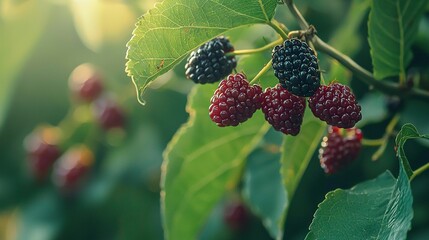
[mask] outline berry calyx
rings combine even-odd
[[[97,98],[103,91],[103,87],[102,78],[95,68],[95,67],[90,64],[86,63],[87,64],[82,64],[75,68],[71,74],[69,81],[69,86],[72,93],[77,99],[82,100],[87,102],[91,102]]]
[[[289,134],[294,136],[298,134],[302,123],[305,109],[305,98],[296,96],[291,93],[285,89],[278,83],[275,88],[267,88],[262,95],[262,99],[261,108],[266,120],[273,126],[275,130],[283,132],[285,134]]]
[[[42,127],[37,129],[27,136],[24,141],[24,146],[26,151],[28,155],[28,162],[32,173],[37,179],[41,180],[45,178],[48,174],[53,164],[59,157],[61,153],[59,146],[60,137],[59,130],[55,128],[51,127]]]
[[[230,126],[236,126],[240,123],[244,122],[248,119],[251,118],[254,112],[261,107],[261,95],[262,91],[261,86],[255,85],[250,86],[244,74],[239,73],[230,75],[225,79],[221,81],[212,98],[211,99],[211,103],[209,107],[209,113],[211,120],[221,127]]]
[[[225,56],[226,53],[234,51],[234,48],[226,37],[221,36],[213,39],[199,47],[199,48],[191,53],[187,60],[185,67],[185,73],[187,78],[197,83],[203,84],[216,82],[220,80],[230,74],[237,64],[235,56]]]
[[[308,46],[306,42],[294,38],[285,40],[283,44],[275,47],[272,54],[272,64],[275,76],[279,79],[280,84],[291,93],[298,96],[307,97],[312,96],[317,90],[320,85],[320,73],[318,69],[318,63],[317,58],[313,50]]]
[[[57,186],[63,190],[67,191],[71,191],[76,190],[84,177],[92,165],[94,160],[94,156],[91,150],[87,146],[83,145],[78,145],[80,146],[75,146],[69,149],[63,154],[55,165],[53,174],[53,178],[54,182]]]
[[[344,130],[334,126],[329,126],[328,131],[328,135],[323,138],[319,152],[319,158],[321,166],[327,174],[332,174],[336,172],[349,164],[357,158],[361,147],[361,141],[363,136],[361,130],[356,128],[350,128]]]
[[[327,86],[321,86],[312,97],[308,98],[309,107],[315,116],[333,126],[344,128],[351,128],[362,118],[361,111],[361,106],[356,101],[356,99],[349,87],[338,83],[332,83]]]
[[[123,111],[119,105],[112,99],[106,96],[103,96],[96,100],[93,105],[94,113],[101,127],[105,130],[116,128],[123,128],[125,123],[125,115]]]

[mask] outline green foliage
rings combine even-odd
[[[285,136],[282,146],[282,152],[281,161],[282,165],[281,172],[283,176],[283,183],[287,192],[289,201],[291,201],[296,189],[307,166],[314,153],[319,146],[322,137],[326,129],[326,123],[323,122],[315,118],[311,113],[310,109],[307,107],[305,114],[300,133],[295,137],[289,136]]]
[[[191,116],[188,121],[175,135],[164,153],[163,178],[161,182],[162,188],[161,194],[162,198],[164,219],[165,235],[166,239],[195,239],[198,233],[212,209],[228,189],[232,190],[237,184],[247,156],[261,139],[268,129],[269,125],[265,123],[262,114],[257,114],[250,120],[236,128],[218,128],[210,119],[207,112],[212,94],[216,86],[200,86],[195,87],[190,95],[187,110]]]
[[[279,170],[281,165],[278,160],[281,155],[280,150],[281,138],[281,134],[272,130],[268,132],[260,146],[250,155],[246,164],[246,171],[243,178],[244,184],[243,191],[243,195],[247,202],[255,213],[261,217],[263,223],[273,238],[281,239],[283,235],[284,213],[289,204],[286,191],[283,186],[282,182],[282,178]]]
[[[410,50],[412,44],[417,33],[419,21],[414,20],[420,18],[428,1],[426,0],[380,0],[373,1],[368,24],[369,38],[375,78],[382,79],[387,77],[398,76],[403,80],[405,80],[406,71],[405,70],[412,58]]]
[[[49,17],[49,12],[50,8],[46,2],[39,2],[35,0],[30,1],[20,2],[11,4],[10,8],[3,18],[2,20],[0,15],[0,29],[1,40],[0,49],[0,130],[4,121],[9,105],[9,100],[14,90],[14,82],[20,69],[41,35]],[[17,29],[25,29],[26,37],[21,37],[21,31],[17,31]],[[0,9],[2,4],[0,1]]]
[[[310,226],[310,231],[306,239],[406,239],[407,232],[410,230],[413,213],[412,207],[413,199],[409,179],[413,174],[403,148],[405,143],[408,139],[419,138],[424,138],[429,139],[429,135],[421,135],[412,124],[405,124],[401,129],[396,138],[396,144],[400,167],[398,179],[394,178],[389,171],[385,172],[375,179],[361,183],[348,190],[344,190],[338,189],[327,194],[325,200],[320,204],[318,209]]]
[[[184,0],[180,1],[170,0],[166,0],[141,18],[138,23],[132,38],[128,44],[126,71],[132,78],[140,97],[148,84],[159,76],[172,68],[189,55],[191,51],[214,37],[230,29],[245,25],[269,22],[273,16],[275,8],[277,4],[276,0],[261,0],[257,1],[253,0],[238,1],[220,0],[203,2],[196,0]]]
[[[310,232],[305,239],[405,239],[407,231],[411,228],[411,220],[413,215],[412,206],[413,199],[411,193],[410,184],[402,166],[397,180],[388,172],[382,174],[375,179],[361,183],[348,190],[343,190],[339,189],[328,193],[325,200],[320,204],[318,209],[310,226]]]

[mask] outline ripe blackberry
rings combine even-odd
[[[275,88],[267,88],[262,95],[262,110],[265,115],[265,119],[278,131],[295,136],[299,133],[302,122],[305,109],[305,98],[296,96],[289,92],[285,89],[278,83]]]
[[[234,51],[234,48],[226,37],[221,36],[213,39],[199,47],[199,48],[191,53],[187,60],[185,67],[185,73],[187,78],[192,80],[196,83],[200,83],[201,84],[217,82],[218,81],[230,74],[237,64],[236,58],[233,56],[225,56],[226,53]]]
[[[296,39],[286,39],[283,44],[275,47],[272,54],[272,64],[275,76],[279,79],[280,84],[291,93],[298,96],[307,97],[312,96],[317,90],[320,85],[320,73],[318,70],[318,62],[314,52],[307,44],[306,42]]]
[[[336,172],[353,161],[358,157],[359,152],[361,148],[362,133],[360,129],[354,128],[350,128],[345,130],[345,135],[342,134],[343,130],[337,127],[329,126],[328,135],[323,138],[319,152],[319,158],[321,166],[327,174],[331,174]]]
[[[315,116],[333,126],[344,128],[350,128],[354,126],[362,118],[361,111],[361,107],[356,101],[355,97],[351,91],[349,87],[338,83],[334,83],[327,86],[321,86],[318,90],[313,96],[308,99],[309,106]]]
[[[256,85],[250,86],[245,75],[239,73],[235,75],[231,74],[225,79],[221,81],[212,98],[211,99],[211,103],[209,107],[209,113],[211,120],[221,127],[228,126],[236,126],[250,118],[256,110],[261,107],[261,96],[262,90],[260,86]]]

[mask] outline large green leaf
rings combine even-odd
[[[160,4],[143,16],[138,22],[132,38],[128,44],[126,71],[132,78],[140,97],[147,85],[159,76],[169,70],[186,57],[191,51],[205,42],[226,31],[233,28],[245,25],[269,22],[273,16],[277,4],[277,0],[244,0],[240,1],[220,0],[211,0],[202,2],[198,0],[166,0]]]
[[[419,20],[424,10],[424,6],[427,4],[428,0],[372,0],[372,7],[369,18],[368,28],[369,34],[369,43],[371,48],[371,52],[375,78],[380,79],[399,75],[401,79],[405,80],[405,70],[411,59],[411,53],[410,49],[417,32]]]
[[[413,216],[412,203],[413,200],[408,179],[403,167],[401,167],[398,181],[393,177],[390,172],[385,172],[375,179],[359,184],[348,190],[338,189],[327,194],[325,199],[320,205],[310,226],[310,232],[306,239],[405,239],[407,231],[411,228],[411,220]]]
[[[165,235],[166,239],[195,239],[198,233],[212,209],[222,196],[226,190],[234,188],[238,181],[246,158],[267,131],[270,126],[265,122],[262,114],[257,113],[245,123],[237,127],[231,127],[219,128],[211,121],[208,115],[208,108],[211,97],[216,87],[215,85],[200,85],[195,87],[190,95],[187,110],[190,115],[190,119],[175,135],[165,151],[162,178],[162,195]]]
[[[0,14],[0,34],[1,38],[0,51],[0,129],[5,119],[9,106],[9,100],[13,92],[16,76],[41,35],[49,17],[50,4],[45,1],[38,1],[34,0],[28,1],[6,1],[0,1],[0,10],[4,10]]]
[[[244,179],[243,196],[250,207],[257,215],[261,217],[264,225],[272,237],[281,239],[283,232],[283,214],[289,203],[287,198],[287,194],[282,183],[282,178],[279,170],[281,166],[278,160],[281,155],[279,150],[282,139],[282,134],[271,129],[264,138],[263,142],[249,157],[246,166],[246,171],[244,175]]]
[[[283,178],[283,183],[286,190],[289,202],[291,201],[302,176],[306,169],[310,160],[317,149],[319,147],[320,141],[326,128],[326,124],[313,116],[309,108],[307,107],[300,133],[296,136],[285,136],[282,146],[282,150],[281,165],[282,163],[281,171]],[[286,216],[287,207],[284,214]],[[282,222],[284,221],[285,217],[284,216]]]

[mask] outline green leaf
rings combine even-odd
[[[213,0],[202,2],[198,0],[165,0],[147,13],[139,20],[133,33],[133,37],[128,43],[126,71],[131,76],[136,88],[140,99],[143,92],[149,83],[172,68],[181,61],[194,49],[216,36],[230,29],[245,25],[269,22],[273,16],[277,4],[276,0],[244,0],[240,1],[220,0]]]
[[[280,151],[281,138],[282,134],[271,129],[264,139],[264,143],[253,152],[249,157],[246,166],[246,171],[244,175],[244,181],[243,194],[244,198],[254,213],[261,217],[264,225],[273,238],[281,239],[283,234],[283,214],[289,203],[287,198],[287,194],[282,183],[282,178],[279,170],[281,166],[278,160],[281,156]]]
[[[208,110],[210,99],[216,87],[215,85],[200,85],[195,87],[190,95],[187,110],[190,115],[188,122],[178,131],[169,144],[164,154],[164,161],[162,169],[162,190],[161,194],[163,206],[165,237],[169,239],[195,239],[198,233],[212,209],[223,195],[226,190],[234,188],[238,181],[246,158],[270,127],[265,121],[262,114],[258,112],[251,119],[237,127],[231,127],[219,128],[211,121],[208,115]]]
[[[413,124],[408,123],[408,124],[403,125],[400,131],[396,137],[395,142],[397,149],[397,155],[401,162],[408,177],[411,177],[413,173],[409,163],[405,154],[404,147],[405,142],[410,139],[422,138],[429,139],[429,134],[423,135],[419,134],[416,128]]]
[[[13,93],[16,76],[34,47],[42,33],[49,17],[50,4],[45,1],[40,1],[33,0],[29,1],[0,1],[0,9],[3,10],[0,14],[0,34],[1,38],[0,51],[0,129],[4,121],[9,107],[9,100]],[[24,29],[26,31],[20,31]]]
[[[375,78],[380,79],[393,76],[400,76],[400,79],[405,80],[406,69],[412,57],[410,49],[417,32],[419,20],[424,10],[424,6],[427,4],[428,0],[377,0],[372,2],[372,8],[369,17],[368,29],[369,33],[369,43],[371,48],[371,52]]]
[[[300,133],[296,136],[285,136],[282,144],[281,171],[283,178],[283,183],[286,190],[289,203],[292,199],[296,189],[307,166],[314,153],[318,148],[322,137],[326,129],[326,124],[313,116],[309,108],[307,107]],[[286,217],[284,216],[282,221],[283,223]],[[286,209],[284,214],[286,215],[287,209]]]
[[[401,164],[399,176],[397,180],[387,171],[375,179],[361,183],[348,190],[338,189],[327,194],[325,200],[320,204],[318,209],[310,226],[310,231],[306,238],[307,239],[405,239],[408,231],[411,227],[411,222],[413,215],[412,205],[413,199],[408,178]]]

